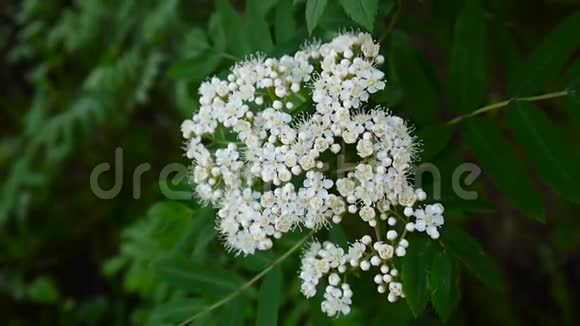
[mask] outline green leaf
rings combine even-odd
[[[219,65],[222,59],[220,55],[212,51],[208,51],[196,58],[179,61],[169,68],[169,76],[175,80],[182,80],[186,81],[199,82],[203,80],[214,71]]]
[[[122,256],[117,256],[107,260],[102,266],[102,270],[104,275],[108,277],[111,277],[117,274],[121,271],[121,269],[127,265],[127,261],[126,257]]]
[[[182,53],[185,58],[195,58],[199,56],[207,50],[210,46],[207,37],[203,29],[198,28],[194,28],[188,32],[185,38]]]
[[[282,44],[292,39],[295,32],[297,28],[296,23],[294,17],[294,12],[292,2],[291,0],[280,0],[276,8],[275,15],[275,23],[274,28],[276,44]]]
[[[307,28],[310,33],[312,33],[318,24],[319,20],[323,14],[327,4],[327,0],[307,0],[305,10],[305,15]]]
[[[186,252],[191,253],[191,256],[197,259],[203,258],[206,253],[207,246],[216,237],[215,222],[215,217],[216,211],[208,207],[196,209],[193,213],[193,217],[192,222],[183,230],[182,235],[175,244],[174,248],[174,252]]]
[[[316,295],[308,300],[306,300],[309,306],[306,313],[309,317],[309,321],[311,325],[325,325],[329,320],[328,316],[321,311],[321,304],[324,299],[324,291],[317,291]]]
[[[576,60],[570,67],[564,76],[562,77],[563,83],[566,87],[575,92],[572,94],[567,96],[566,99],[571,99],[580,104],[580,64],[580,60]],[[578,114],[578,112],[575,113]]]
[[[318,23],[319,29],[329,34],[335,33],[338,30],[343,30],[347,28],[354,30],[358,29],[358,25],[350,18],[348,16],[338,1],[331,1],[328,2]]]
[[[427,124],[435,120],[437,113],[438,95],[437,91],[428,78],[419,61],[419,53],[412,45],[407,36],[401,33],[393,33],[392,53],[397,79],[401,88],[403,97],[403,102],[413,120],[422,125]]]
[[[545,221],[544,208],[539,195],[531,181],[525,173],[525,168],[515,155],[510,147],[502,137],[501,131],[492,123],[482,118],[472,118],[463,124],[462,129],[465,142],[477,161],[482,166],[483,174],[488,175],[506,196],[514,206],[527,216],[540,221]]]
[[[364,27],[368,30],[372,32],[374,25],[374,20],[378,10],[378,0],[340,0],[340,3],[347,14],[352,20]]]
[[[163,248],[172,248],[192,223],[192,218],[193,210],[186,206],[176,201],[168,201],[154,204],[148,211],[148,216],[152,217],[156,222],[152,234],[155,240],[157,240]]]
[[[278,314],[282,298],[282,273],[279,266],[278,266],[269,271],[262,282],[258,298],[257,320],[256,325],[260,326],[277,325],[278,323]]]
[[[26,135],[33,136],[39,129],[43,127],[41,123],[46,120],[47,108],[50,104],[50,100],[46,98],[45,92],[39,92],[39,94],[34,97],[30,108],[28,112],[24,116]]]
[[[283,322],[280,322],[280,325],[287,326],[299,325],[308,309],[308,303],[306,302],[311,300],[300,300],[290,306],[288,310],[284,312],[283,318]]]
[[[506,110],[510,127],[517,141],[526,153],[531,162],[537,170],[540,176],[552,190],[569,200],[576,203],[580,203],[580,193],[576,189],[578,180],[580,180],[580,175],[578,171],[579,162],[575,161],[575,159],[568,148],[569,144],[557,131],[551,124],[543,111],[532,103],[519,102],[511,105]]]
[[[143,22],[142,30],[140,31],[147,43],[156,43],[160,41],[163,35],[167,33],[170,26],[166,23],[176,16],[176,11],[179,1],[175,0],[167,0],[169,1],[158,2],[158,6],[151,8],[150,13]]]
[[[248,304],[248,298],[246,295],[240,294],[230,301],[224,306],[221,322],[221,325],[228,326],[244,325],[244,314]]]
[[[231,4],[230,0],[216,0],[216,10],[220,13],[221,25],[225,33],[227,44],[227,50],[237,57],[243,57],[251,52],[251,49],[248,42],[246,30],[242,23],[242,19],[236,9]]]
[[[351,310],[348,315],[342,315],[337,318],[329,318],[329,322],[324,323],[333,326],[346,326],[376,324],[369,321],[370,318],[365,314],[363,314],[359,308],[353,305]],[[396,323],[391,320],[388,322],[393,325],[401,325]]]
[[[273,43],[270,29],[261,5],[256,5],[250,6],[251,2],[248,4],[246,22],[248,39],[253,50],[257,51],[267,52],[273,49]]]
[[[442,321],[446,322],[454,309],[455,309],[459,301],[458,277],[459,277],[458,271],[456,266],[449,256],[442,252],[438,252],[434,257],[431,269],[430,279],[431,297],[432,304]]]
[[[509,27],[502,24],[493,24],[489,26],[489,34],[495,36],[489,40],[494,43],[489,46],[494,52],[494,57],[497,57],[496,61],[497,69],[503,70],[508,80],[511,78],[521,64],[521,55],[514,36],[514,30]]]
[[[563,83],[567,88],[575,91],[574,93],[564,98],[564,105],[566,110],[570,116],[572,121],[576,126],[580,126],[580,60],[576,60],[563,77]]]
[[[205,307],[205,303],[199,299],[184,299],[186,298],[158,305],[155,308],[151,313],[148,320],[148,324],[153,325],[158,325],[166,323],[177,323],[202,311]]]
[[[260,251],[252,255],[240,256],[236,257],[236,263],[243,268],[249,271],[254,272],[259,272],[263,270],[269,266],[276,258],[270,251]]]
[[[348,240],[345,232],[343,226],[339,224],[335,224],[329,229],[328,234],[328,239],[333,243],[343,248],[347,248],[348,246]]]
[[[186,218],[188,219],[192,216],[193,210],[187,206],[179,202],[175,201],[165,201],[163,202],[158,202],[149,208],[147,215],[150,216],[160,218]]]
[[[175,83],[175,92],[174,96],[175,100],[175,105],[183,118],[190,118],[194,112],[198,112],[199,108],[199,102],[195,100],[193,93],[193,89],[190,83],[186,81],[179,81]],[[160,187],[165,187],[165,189],[173,190],[173,189],[182,191],[186,192],[186,188],[189,193],[190,192],[189,187],[184,180],[178,184],[174,184],[174,183],[168,180],[164,180],[160,179]]]
[[[449,104],[453,110],[459,113],[465,113],[473,111],[481,102],[485,93],[487,81],[485,62],[485,27],[483,17],[483,11],[478,0],[465,1],[465,5],[460,14],[455,25],[449,72],[448,89]]]
[[[157,261],[154,266],[157,274],[160,279],[169,285],[182,290],[211,297],[219,298],[234,291],[243,284],[243,280],[235,274],[220,269],[212,266],[209,266],[205,263],[199,263],[181,258],[165,258]]]
[[[208,26],[208,32],[212,41],[214,45],[214,50],[218,53],[225,51],[226,47],[227,40],[226,33],[225,29],[222,23],[224,18],[218,13],[220,12],[216,12],[210,16]]]
[[[443,151],[449,143],[453,132],[453,128],[447,125],[433,124],[421,129],[417,132],[417,136],[422,145],[421,148],[422,150],[420,155],[423,162],[428,162],[434,160],[441,151]]]
[[[52,280],[48,278],[44,277],[38,277],[30,284],[26,290],[27,294],[31,301],[41,303],[53,303],[57,302],[60,296],[57,288]]]
[[[402,93],[401,88],[397,81],[394,80],[388,84],[390,85],[381,91],[376,93],[372,99],[372,100],[378,104],[382,104],[386,107],[400,107],[402,100]]]
[[[216,237],[217,232],[215,226],[215,219],[211,216],[204,216],[197,225],[198,229],[195,238],[194,237],[195,243],[193,249],[192,256],[200,259],[206,256],[208,244]]]
[[[461,230],[451,225],[447,225],[444,231],[442,231],[441,241],[446,251],[461,261],[467,268],[474,275],[488,287],[502,292],[506,288],[502,278],[495,264],[485,253],[477,241]]]
[[[577,93],[564,99],[564,105],[565,109],[569,114],[573,123],[577,126],[580,126],[580,94]],[[578,128],[576,128],[575,132],[578,132]],[[578,141],[576,141],[576,144],[578,144]]]
[[[407,302],[414,316],[419,316],[425,308],[428,300],[428,277],[432,259],[434,253],[431,241],[418,237],[412,241],[404,261],[402,269],[402,280]]]
[[[279,0],[247,0],[246,5],[246,9],[249,11],[254,13],[258,15],[265,16],[269,13],[272,8],[276,5]]]
[[[529,95],[543,88],[551,82],[560,72],[567,61],[576,51],[580,44],[580,37],[577,36],[580,29],[580,12],[576,12],[567,18],[551,31],[549,35],[545,37],[543,41],[533,52],[525,64],[519,67],[510,83],[509,88],[512,95],[516,96]]]
[[[490,214],[496,212],[496,206],[481,196],[476,200],[463,200],[456,198],[444,199],[442,202],[447,210],[448,207],[452,209],[456,209],[462,211],[466,213],[485,214]]]
[[[570,67],[566,73],[563,78],[563,81],[566,87],[571,90],[580,91],[580,60],[576,60]],[[578,95],[577,93],[573,95]]]

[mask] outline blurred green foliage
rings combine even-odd
[[[127,324],[176,324],[199,314],[196,324],[322,325],[427,324],[578,324],[580,281],[580,198],[574,189],[580,180],[580,105],[579,88],[580,4],[574,0],[529,1],[301,0],[196,1],[26,0],[1,2],[2,83],[0,161],[0,314],[5,325],[42,324],[122,325]],[[275,56],[294,51],[309,38],[327,39],[340,30],[367,30],[381,41],[389,86],[373,100],[414,123],[424,145],[424,160],[435,163],[442,171],[442,197],[448,222],[438,243],[414,247],[402,269],[408,300],[392,304],[380,299],[369,280],[354,280],[355,295],[352,314],[341,319],[328,319],[319,312],[320,297],[306,301],[300,294],[296,275],[297,253],[280,264],[271,264],[305,236],[297,231],[281,240],[274,250],[248,257],[234,257],[224,251],[214,229],[214,210],[192,201],[167,201],[161,188],[188,189],[188,185],[158,178],[162,166],[174,162],[186,163],[181,156],[179,123],[197,109],[196,88],[208,75],[223,75],[229,66],[258,51]],[[144,174],[140,198],[136,199],[128,185],[114,199],[101,200],[92,193],[88,178],[92,168],[103,162],[113,162],[115,147],[123,148],[123,184],[131,184],[132,172],[139,163],[150,162],[152,170]],[[484,173],[469,188],[480,193],[477,201],[461,201],[451,189],[453,168],[464,162],[476,162]],[[316,235],[342,244],[351,238],[357,227],[347,224]],[[449,125],[446,121],[503,99],[515,99],[508,105]],[[517,99],[566,90],[569,94],[533,104]],[[99,181],[108,186],[116,182],[111,171]],[[240,287],[266,268],[267,273],[240,291]],[[209,312],[207,307],[228,298]]]

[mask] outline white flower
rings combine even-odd
[[[347,259],[350,261],[355,261],[355,265],[357,265],[359,260],[363,255],[366,250],[366,245],[361,242],[356,242],[350,245],[347,255]]]
[[[406,254],[406,249],[404,247],[400,246],[395,249],[395,254],[399,257],[405,256]]]
[[[436,204],[432,205],[428,205],[423,209],[417,209],[414,211],[414,215],[416,218],[414,225],[414,229],[420,232],[425,232],[434,239],[436,239],[439,237],[439,233],[438,228],[444,224],[444,217],[442,216],[443,210],[443,206],[440,204]]]
[[[322,312],[326,313],[330,317],[332,317],[341,314],[346,315],[350,313],[350,309],[352,293],[350,287],[347,283],[343,283],[341,288],[336,287],[331,285],[327,286],[324,296],[324,299],[321,304],[321,308]]]
[[[389,292],[388,299],[391,303],[392,302],[396,301],[398,298],[403,296],[403,290],[402,283],[398,282],[392,282],[390,283],[389,284]]]
[[[345,254],[343,249],[329,242],[325,242],[324,249],[319,252],[319,255],[328,262],[331,268],[336,268],[341,265],[345,263]]]
[[[405,121],[381,107],[368,107],[369,97],[386,87],[385,74],[378,68],[384,61],[379,45],[367,33],[343,33],[326,43],[311,43],[293,55],[271,58],[257,55],[235,65],[226,78],[212,77],[199,86],[199,111],[180,125],[181,133],[185,141],[185,155],[192,165],[190,177],[197,196],[205,204],[210,204],[217,208],[216,226],[227,249],[237,254],[249,255],[273,247],[275,239],[296,228],[318,229],[340,223],[356,214],[372,228],[378,228],[348,246],[346,250],[330,242],[312,242],[303,253],[299,275],[302,293],[307,297],[315,296],[320,283],[327,283],[321,308],[329,316],[349,314],[353,290],[343,280],[351,269],[374,270],[378,293],[387,293],[388,302],[404,297],[397,270],[386,265],[404,257],[410,244],[398,235],[416,230],[436,239],[443,224],[443,207],[439,204],[418,208],[417,203],[426,199],[426,192],[413,187],[409,180],[417,150],[415,139]],[[405,223],[397,223],[397,218],[405,219]]]
[[[394,250],[393,246],[386,244],[382,242],[376,242],[373,246],[379,255],[381,259],[385,260],[390,259],[393,257]]]
[[[374,209],[370,207],[364,207],[360,209],[359,214],[361,217],[363,221],[368,222],[374,218],[376,214]]]
[[[373,151],[373,145],[371,141],[366,139],[362,139],[358,141],[356,149],[357,149],[358,155],[364,158],[369,156],[372,155]]]

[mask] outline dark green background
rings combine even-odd
[[[108,325],[173,323],[184,319],[227,294],[269,264],[303,235],[289,234],[270,252],[246,259],[226,254],[212,227],[215,212],[192,201],[168,202],[160,190],[159,172],[167,163],[184,163],[179,124],[196,109],[196,88],[207,75],[222,74],[236,61],[259,50],[273,56],[294,52],[309,36],[328,41],[338,30],[371,30],[374,37],[381,40],[388,83],[385,91],[371,99],[410,121],[423,141],[423,162],[434,162],[442,171],[446,224],[442,230],[443,240],[434,254],[450,260],[450,299],[432,298],[441,271],[426,264],[423,309],[412,314],[405,302],[390,304],[376,293],[370,275],[354,283],[353,313],[346,318],[329,320],[319,314],[319,300],[306,300],[298,293],[298,252],[239,297],[206,315],[198,324],[242,324],[267,323],[325,325],[440,324],[448,318],[450,324],[577,324],[580,287],[579,153],[580,99],[576,93],[531,104],[521,102],[448,126],[445,122],[490,103],[566,90],[572,93],[580,86],[580,2],[572,0],[528,1],[395,0],[375,1],[256,0],[252,1],[137,0],[115,1],[6,0],[0,2],[1,91],[0,112],[0,320],[3,325],[75,324]],[[91,191],[88,175],[101,162],[114,163],[116,147],[123,149],[123,190],[111,200],[98,199]],[[458,164],[469,161],[482,167],[482,174],[470,188],[481,194],[477,201],[462,201],[451,192],[451,173]],[[217,275],[228,283],[219,287],[177,277],[175,271]],[[132,198],[132,173],[140,163],[151,163],[151,170],[143,175],[140,199]],[[328,237],[339,242],[360,236],[355,226],[329,230]],[[114,184],[114,173],[104,173],[99,182],[104,189]],[[172,189],[191,189],[187,184],[171,185]]]

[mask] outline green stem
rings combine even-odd
[[[566,96],[571,94],[575,91],[569,90],[563,90],[561,91],[553,92],[534,96],[526,97],[517,97],[513,98],[500,102],[488,105],[480,108],[468,114],[462,115],[450,120],[445,124],[449,125],[453,125],[463,121],[463,120],[482,114],[496,110],[507,106],[512,103],[521,102],[531,102],[545,100],[560,97]]]
[[[407,233],[406,225],[409,221],[409,218],[406,216],[403,217],[400,213],[395,210],[391,210],[390,212],[394,214],[398,220],[400,220],[403,224],[403,231],[401,235],[400,239],[404,239]]]
[[[213,47],[209,47],[209,50],[225,58],[235,62],[235,61],[239,61],[242,59],[226,52],[220,51],[217,49]]]
[[[375,217],[377,224],[374,228],[375,234],[377,241],[382,241],[382,231],[380,226],[383,221],[378,218],[379,217]]]
[[[290,256],[294,252],[304,244],[312,235],[315,231],[311,231],[281,256],[273,262],[267,267],[255,276],[250,280],[225,297],[204,309],[198,313],[185,320],[178,325],[183,326],[187,325],[196,319],[218,308],[227,303],[239,295],[244,291],[251,286],[260,279],[272,269],[278,265]]]
[[[357,166],[350,166],[350,167],[338,169],[335,172],[335,174],[342,174],[342,173],[355,171],[356,167]]]
[[[301,100],[299,101],[306,102],[309,100],[300,92],[294,94]]]
[[[213,141],[212,144],[225,145],[234,144],[238,145],[245,146],[245,143],[241,142],[229,141],[215,140],[217,141]]]
[[[391,210],[387,213],[391,213],[400,220],[404,222],[406,222],[404,221],[408,219],[403,218],[401,214],[395,210],[393,210],[395,209]]]
[[[408,222],[408,218],[406,223],[404,223],[403,227],[403,231],[400,237],[400,239],[405,239],[406,235],[408,231],[407,230],[406,225]]]

